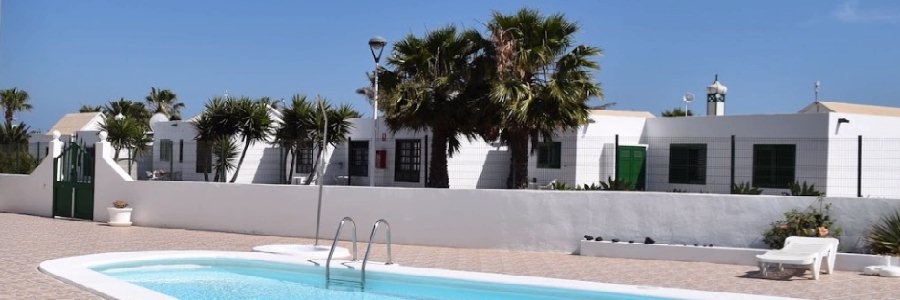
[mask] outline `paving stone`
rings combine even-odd
[[[402,245],[393,245],[394,261],[404,266],[436,268],[529,276],[535,276],[601,282],[702,290],[771,295],[815,299],[897,299],[900,294],[900,279],[863,276],[858,273],[838,271],[830,275],[822,275],[818,281],[812,280],[809,272],[795,276],[788,274],[772,279],[758,279],[756,267],[692,262],[639,260],[580,256],[561,253],[528,252],[487,249],[471,249]],[[6,213],[0,213],[0,299],[100,299],[96,295],[59,281],[39,271],[36,266],[44,260],[103,252],[165,250],[207,250],[248,251],[255,245],[286,243],[312,244],[311,239],[144,227],[117,228],[94,222],[65,220]],[[373,246],[373,261],[384,261],[386,253],[383,246]],[[349,243],[341,242],[342,246],[349,247]]]

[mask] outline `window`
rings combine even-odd
[[[561,154],[561,142],[539,142],[537,146],[538,155],[537,164],[537,168],[553,168],[558,169],[560,168]]]
[[[296,173],[313,173],[313,148],[311,142],[300,143],[300,146],[297,150],[297,160],[295,164]]]
[[[212,148],[210,142],[199,141],[197,142],[196,161],[196,173],[212,173]]]
[[[368,141],[351,141],[349,147],[349,176],[368,176],[368,164],[369,148]]]
[[[753,152],[753,184],[756,187],[773,188],[787,188],[794,182],[796,162],[796,145],[754,145]]]
[[[160,139],[160,157],[159,157],[161,161],[171,161],[172,157],[173,144],[171,140],[166,139],[162,139],[161,141]]]
[[[707,149],[707,144],[670,144],[669,169],[669,183],[696,184],[706,184],[706,179]]]
[[[184,141],[185,140],[179,140],[179,163],[183,163]]]
[[[421,140],[396,140],[395,173],[395,181],[402,182],[420,182],[421,145]]]

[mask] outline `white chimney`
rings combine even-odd
[[[725,96],[727,92],[727,87],[722,84],[718,81],[718,76],[717,74],[713,83],[707,87],[707,116],[723,116],[725,113]]]

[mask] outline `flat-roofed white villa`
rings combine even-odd
[[[597,183],[613,178],[629,181],[638,190],[730,193],[731,185],[747,183],[763,189],[766,194],[783,194],[792,182],[815,184],[819,191],[836,196],[900,197],[900,173],[892,172],[900,167],[900,130],[900,108],[837,102],[814,102],[794,113],[757,115],[725,115],[725,94],[710,94],[706,116],[658,118],[651,113],[638,111],[592,110],[588,123],[574,130],[560,132],[550,141],[538,141],[529,159],[529,178],[540,186],[554,181],[580,185]],[[373,143],[376,153],[375,186],[423,187],[428,176],[429,131],[389,131],[379,122],[379,134]],[[210,152],[197,152],[196,132],[190,120],[161,122],[154,125],[153,169],[176,173],[181,180],[204,181],[203,169],[209,171]],[[467,141],[448,161],[450,188],[506,188],[510,157],[505,145],[477,140]],[[372,134],[372,119],[352,119],[353,126],[348,142],[329,150],[324,178],[327,184],[369,185],[369,153]],[[237,183],[280,183],[282,178],[294,178],[293,183],[301,182],[313,172],[313,149],[301,151],[293,174],[286,174],[288,162],[282,149],[268,143],[256,143],[249,149]],[[280,122],[280,112],[270,110],[273,120]],[[710,88],[726,90],[717,80]]]

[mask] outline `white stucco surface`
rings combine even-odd
[[[638,241],[648,235],[661,243],[711,243],[722,246],[763,247],[762,233],[785,212],[793,208],[802,209],[817,202],[815,197],[756,196],[642,192],[510,190],[477,190],[328,186],[324,188],[321,237],[332,237],[338,221],[345,216],[352,216],[361,228],[369,228],[377,219],[384,218],[391,222],[394,243],[406,244],[541,251],[576,252],[583,234]],[[130,181],[115,170],[116,166],[109,163],[97,163],[94,217],[96,221],[106,221],[106,208],[115,200],[127,200],[133,208],[134,225],[274,235],[314,237],[318,186],[306,186],[188,182]],[[832,198],[832,216],[845,231],[841,240],[842,250],[855,250],[865,245],[864,237],[871,226],[884,214],[900,208],[900,199]],[[4,188],[0,198],[1,211],[49,216],[52,205],[49,175],[29,176],[0,175],[0,187]],[[359,235],[364,240],[367,232],[363,229]]]

